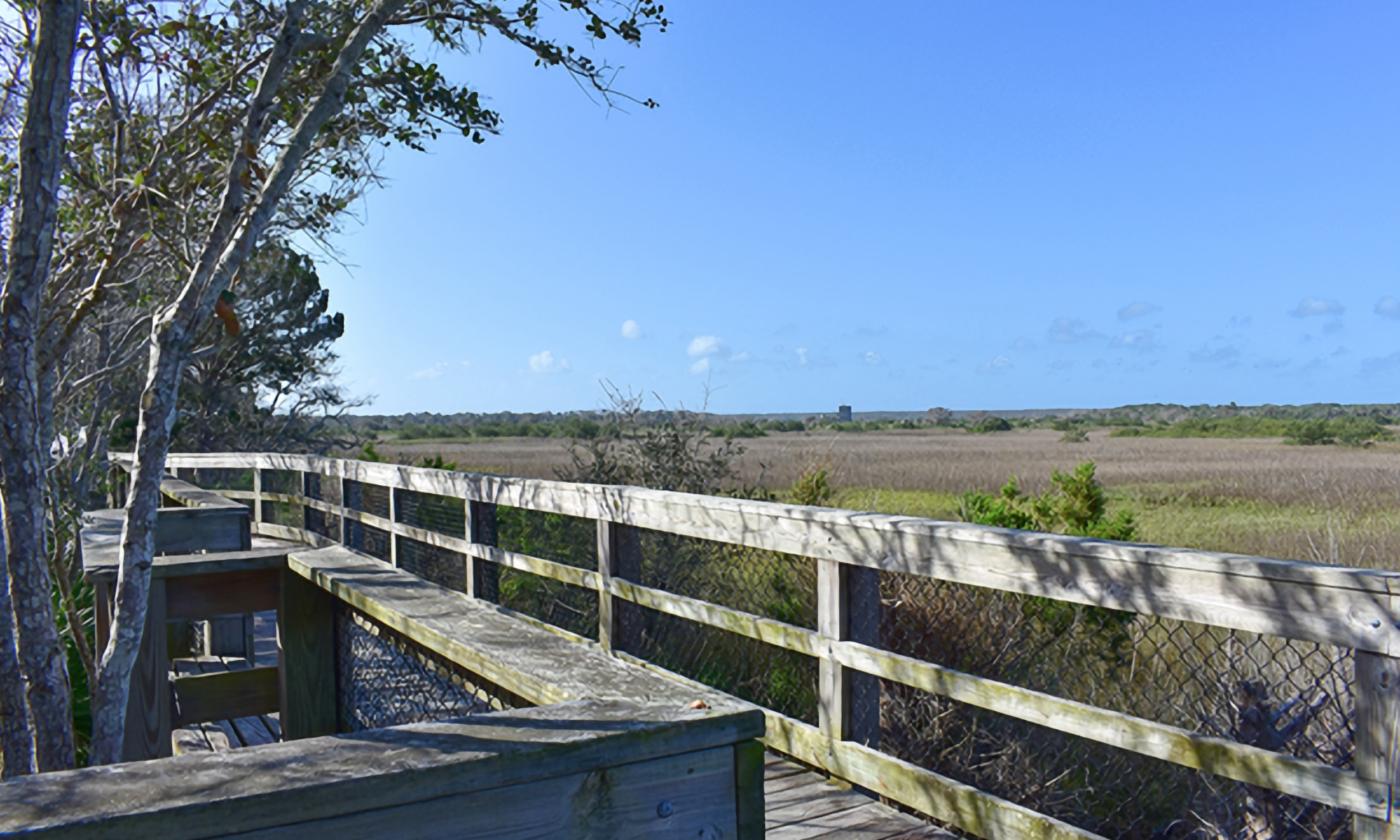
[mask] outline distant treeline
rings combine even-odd
[[[802,417],[695,413],[717,438],[757,438],[773,433],[821,431],[851,433],[929,428],[963,429],[971,433],[990,434],[1021,428],[1052,428],[1072,434],[1095,427],[1111,427],[1113,436],[1246,438],[1253,437],[1280,437],[1299,444],[1332,443],[1359,445],[1391,436],[1385,427],[1400,422],[1400,404],[1347,405],[1333,404],[1237,406],[1146,404],[1107,409],[986,412],[936,408],[921,412],[882,412],[839,422],[835,413]],[[489,414],[450,414],[364,415],[345,417],[340,422],[360,435],[399,439],[459,439],[513,437],[592,439],[603,433],[607,419],[602,412],[524,413],[502,412]],[[636,422],[643,425],[668,423],[676,414],[669,411],[640,412]]]

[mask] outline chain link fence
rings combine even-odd
[[[1350,650],[886,572],[881,579],[881,645],[887,649],[966,672],[1199,732],[1344,768],[1351,767],[1354,711]],[[880,683],[881,750],[1079,826],[1116,837],[1211,838],[1349,837],[1350,813],[1223,779],[989,712],[884,680]]]
[[[335,617],[338,727],[343,732],[458,718],[480,713],[526,706],[519,698],[419,646],[403,636],[342,604],[338,605]]]

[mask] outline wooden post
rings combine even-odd
[[[253,470],[253,521],[257,523],[263,523],[264,517],[262,491],[262,470],[256,467]]]
[[[280,720],[284,741],[333,734],[337,731],[334,597],[295,573],[285,569],[282,571],[277,623]]]
[[[391,523],[399,523],[397,502],[398,490],[392,487],[388,487],[388,517]],[[392,528],[388,533],[389,547],[389,563],[395,568],[399,567],[398,554],[398,536]]]
[[[466,592],[472,597],[491,602],[499,602],[499,568],[496,564],[477,558],[468,558],[466,572]],[[473,543],[490,546],[497,546],[496,504],[466,500],[466,518],[468,539]]]
[[[737,840],[761,840],[765,835],[764,771],[765,749],[761,741],[751,740],[738,743],[734,748],[735,770],[735,787]]]
[[[879,644],[880,608],[878,570],[841,564],[835,560],[818,560],[818,632],[827,639],[855,641],[875,646]],[[853,741],[873,747],[878,745],[880,732],[879,709],[879,681],[875,677],[840,666],[827,655],[819,659],[819,725],[822,733],[835,740]]]
[[[608,581],[614,577],[636,582],[641,580],[641,549],[640,534],[636,528],[601,519],[597,523],[597,566],[601,581],[599,593],[599,642],[605,650],[637,651],[642,617],[639,606],[623,599],[614,600],[608,589]]]
[[[164,579],[151,579],[146,623],[131,675],[122,755],[123,761],[133,761],[172,756],[169,669],[166,620],[167,610],[166,585]]]
[[[1356,650],[1354,654],[1355,733],[1354,762],[1357,775],[1361,778],[1393,785],[1400,783],[1400,658]],[[1390,820],[1400,821],[1400,815],[1391,811],[1386,822],[1359,815],[1353,816],[1353,836],[1358,840],[1397,840],[1400,836],[1400,826]],[[1384,798],[1372,803],[1378,806],[1389,806]]]

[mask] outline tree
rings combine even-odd
[[[7,580],[0,580],[0,610],[0,730],[6,776],[72,766],[73,746],[66,665],[51,608],[51,586],[45,560],[45,433],[39,364],[41,305],[48,280],[58,214],[59,188],[79,14],[75,0],[41,0],[37,10],[37,27],[29,60],[28,90],[19,142],[13,218],[5,260],[5,285],[0,294],[0,401],[4,414],[0,427],[0,478]],[[22,701],[15,687],[24,686]]]
[[[84,416],[59,408],[87,434],[61,434],[100,456],[134,360],[148,356],[136,423],[134,472],[129,491],[111,639],[99,660],[94,694],[94,762],[118,757],[129,674],[144,624],[159,479],[175,430],[177,397],[193,360],[196,380],[229,397],[215,371],[231,372],[243,365],[236,353],[199,346],[213,311],[233,285],[246,293],[255,253],[266,243],[328,236],[352,199],[377,182],[375,147],[392,142],[420,148],[445,129],[457,129],[479,142],[499,128],[499,118],[472,88],[447,81],[436,65],[414,56],[423,46],[463,50],[485,37],[500,37],[523,48],[538,66],[563,68],[608,105],[616,102],[612,68],[541,32],[548,10],[531,0],[510,11],[486,3],[440,0],[268,5],[233,2],[216,6],[139,6],[91,0],[80,44],[83,70],[76,83],[60,242],[36,299],[47,301],[45,316],[20,326],[36,357],[35,428],[54,430],[56,394],[80,394]],[[645,29],[666,27],[662,7],[656,3],[612,4],[565,0],[554,19],[579,22],[588,38],[638,44]],[[12,570],[43,567],[43,547],[31,539],[22,548],[8,542]],[[18,492],[8,481],[5,490],[6,535],[15,516],[14,492],[42,495],[41,471],[31,472]],[[293,319],[315,335],[336,328],[301,309]],[[270,393],[235,385],[235,396],[258,411]],[[17,438],[15,449],[40,454],[52,433]],[[315,303],[314,291],[297,304],[295,288],[283,301],[292,307]],[[35,730],[65,725],[30,718]],[[258,312],[243,312],[255,329]]]

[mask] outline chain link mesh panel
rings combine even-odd
[[[596,524],[591,520],[498,505],[496,509],[496,544],[503,549],[585,569],[597,569]],[[501,605],[591,639],[598,638],[598,596],[595,591],[516,569],[500,567],[497,580],[497,599]]]
[[[881,579],[881,642],[887,649],[971,673],[1199,732],[1344,767],[1351,766],[1354,702],[1349,685],[1352,664],[1349,650],[886,572]],[[1347,837],[1351,820],[1345,812],[1228,781],[995,714],[889,682],[880,683],[881,750],[1109,837]]]
[[[341,536],[341,524],[339,515],[319,510],[310,506],[305,506],[304,516],[306,529],[330,540],[339,541]],[[304,496],[332,504],[340,504],[339,481],[314,473],[304,473]]]
[[[408,525],[459,539],[466,538],[466,524],[465,501],[459,498],[399,489],[395,491],[395,510],[398,521]]]
[[[814,630],[817,622],[816,587],[816,562],[810,558],[720,543],[638,528],[641,545],[641,570],[639,582],[646,586],[718,604]]]
[[[342,604],[337,606],[336,622],[337,708],[339,727],[342,732],[464,717],[472,714],[526,706],[519,698],[413,643],[412,641]]]
[[[462,593],[466,588],[466,557],[455,552],[405,537],[397,537],[398,543],[397,557],[399,568],[426,580]]]
[[[723,630],[645,608],[640,608],[640,638],[628,644],[629,652],[672,671],[748,701],[812,724],[818,721],[818,664],[816,659]]]

